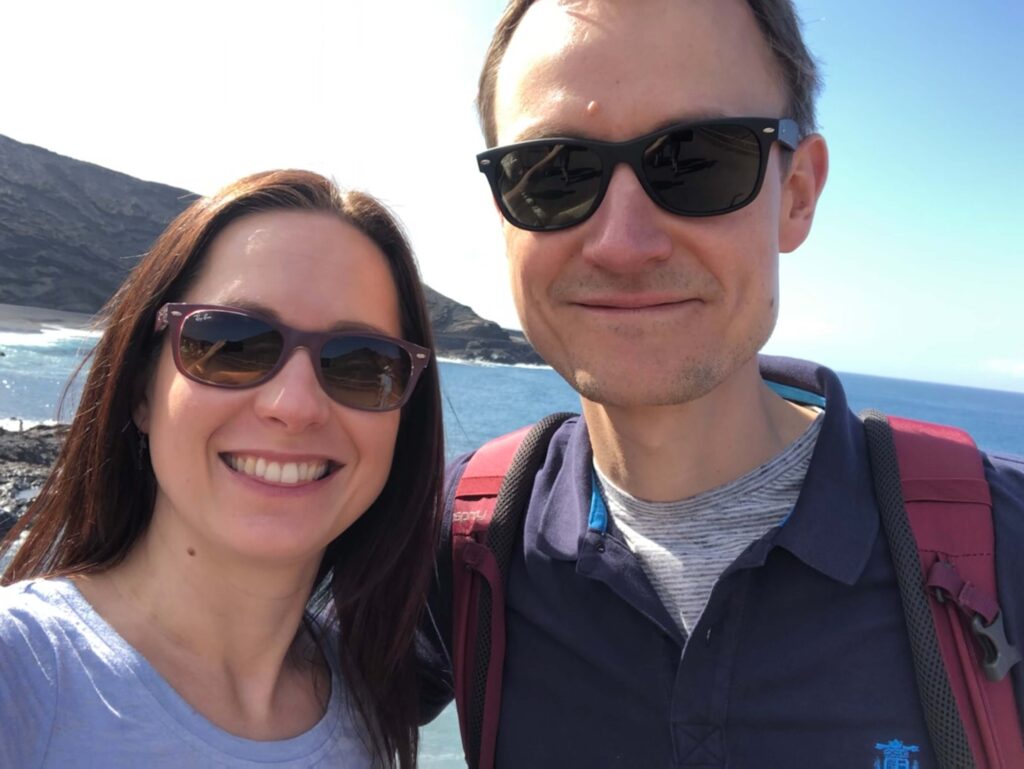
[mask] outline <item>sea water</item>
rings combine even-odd
[[[528,366],[495,366],[441,360],[440,365],[448,457],[452,457],[476,447],[489,438],[534,421],[554,411],[579,411],[578,398],[560,377],[549,368]],[[852,409],[857,412],[870,407],[888,413],[954,425],[968,430],[983,449],[1024,455],[1024,394],[845,373],[840,374]],[[67,389],[61,414],[57,410],[70,376],[96,342],[96,335],[90,332],[50,329],[38,334],[0,333],[0,427],[15,428],[19,417],[23,424],[70,418],[85,376],[81,373]]]
[[[507,432],[555,411],[578,411],[576,395],[553,370],[541,367],[508,367],[441,361],[440,368],[446,429],[446,454],[451,458],[472,449],[491,437]],[[1024,455],[1024,394],[841,373],[851,407],[856,411],[871,407],[890,413],[964,427],[986,450]],[[68,389],[64,413],[58,414],[57,407],[68,378],[95,341],[95,336],[53,330],[43,334],[0,334],[0,427],[11,429],[18,424],[14,416],[30,423],[68,417],[80,391],[82,376]],[[423,734],[421,765],[435,769],[455,769],[464,766],[458,728],[453,707],[449,707]]]
[[[70,381],[72,373],[84,362],[88,353],[97,342],[98,333],[65,329],[44,328],[40,333],[18,333],[0,332],[0,428],[17,429],[20,419],[22,425],[57,419],[62,394],[68,387],[64,417],[69,422],[84,381],[84,374]]]

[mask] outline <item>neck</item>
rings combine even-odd
[[[781,399],[762,382],[755,357],[707,394],[693,401],[665,406],[621,407],[582,400],[597,468],[615,484],[637,498],[653,501],[674,501],[684,499],[730,482],[770,460],[800,436],[814,418],[814,412]]]
[[[327,674],[310,641],[299,629],[319,563],[274,564],[243,562],[211,549],[193,555],[187,550],[185,534],[155,513],[148,529],[123,562],[105,572],[78,579],[79,588],[101,616],[136,649],[198,710],[219,726],[240,735],[258,739],[278,739],[307,730],[321,714],[320,694],[313,690],[311,673],[322,683]]]
[[[151,525],[124,563],[109,572],[112,582],[127,603],[134,605],[141,614],[148,614],[154,628],[208,660],[219,660],[226,668],[239,661],[280,660],[285,657],[296,635],[315,577],[317,563],[266,564],[238,559],[212,548],[193,554],[184,540],[188,535],[175,526],[163,526],[164,517],[155,514]]]

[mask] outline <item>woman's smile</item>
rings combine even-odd
[[[226,464],[234,471],[270,484],[297,485],[319,481],[341,466],[327,459],[313,459],[301,461],[278,460],[257,454],[243,454],[225,453],[220,455]]]

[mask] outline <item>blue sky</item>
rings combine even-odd
[[[206,192],[251,171],[280,166],[308,167],[379,195],[392,205],[408,226],[427,283],[504,325],[517,324],[508,293],[499,224],[472,156],[483,147],[472,106],[478,66],[503,3],[498,0],[295,0],[287,5],[266,0],[183,0],[167,5],[112,0],[41,0],[7,7],[0,67],[6,73],[0,133],[143,178]],[[831,173],[812,236],[799,251],[783,257],[781,321],[768,351],[816,359],[840,370],[1024,391],[1024,247],[1021,242],[1024,178],[1024,87],[1019,42],[1024,36],[1024,4],[1009,0],[969,3],[940,0],[864,1],[800,0],[808,43],[822,64],[825,82],[818,119],[831,148]]]
[[[829,141],[832,160],[831,176],[811,240],[800,251],[784,258],[783,302],[799,302],[799,311],[822,323],[821,332],[796,352],[825,360],[848,370],[1024,390],[1024,301],[1024,249],[1020,238],[1024,192],[1024,140],[1016,128],[1024,123],[1023,68],[1018,45],[1024,30],[1024,5],[1012,2],[962,3],[801,2],[808,42],[821,60],[826,82],[819,106],[820,128]],[[782,333],[772,348],[790,348]]]

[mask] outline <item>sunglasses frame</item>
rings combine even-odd
[[[717,119],[677,123],[633,139],[620,142],[610,142],[574,137],[546,137],[492,148],[477,155],[478,167],[488,180],[495,200],[505,219],[518,228],[537,232],[551,232],[575,226],[587,220],[598,210],[608,188],[613,171],[619,164],[624,163],[632,169],[651,200],[662,209],[679,216],[694,217],[718,216],[741,209],[757,198],[763,182],[772,144],[777,141],[790,150],[795,150],[800,143],[799,129],[795,121],[788,118],[769,118],[747,117]],[[737,126],[750,129],[758,141],[760,157],[757,178],[750,194],[741,203],[724,209],[707,212],[682,212],[671,208],[658,198],[646,176],[643,166],[644,151],[660,138],[678,131],[715,126]],[[593,201],[586,213],[575,221],[551,226],[534,226],[519,221],[506,205],[499,188],[502,157],[513,151],[554,144],[565,144],[584,148],[594,153],[602,163],[600,184]]]
[[[413,392],[420,376],[428,364],[431,356],[431,350],[411,342],[371,331],[353,330],[314,332],[299,330],[255,310],[223,305],[180,303],[167,303],[162,306],[156,315],[154,333],[170,330],[174,363],[179,372],[188,379],[203,385],[227,389],[247,389],[269,382],[290,359],[297,348],[306,348],[313,360],[313,367],[320,386],[332,401],[346,407],[363,411],[380,412],[398,409],[405,405]],[[247,317],[263,322],[282,336],[282,350],[276,363],[265,374],[253,381],[240,384],[211,382],[200,378],[189,372],[182,362],[180,354],[182,330],[186,320],[197,313],[205,311],[223,312]],[[409,379],[400,399],[394,404],[383,408],[367,408],[341,402],[333,396],[325,379],[322,366],[316,364],[326,342],[340,338],[369,339],[393,344],[405,351],[410,359]]]

